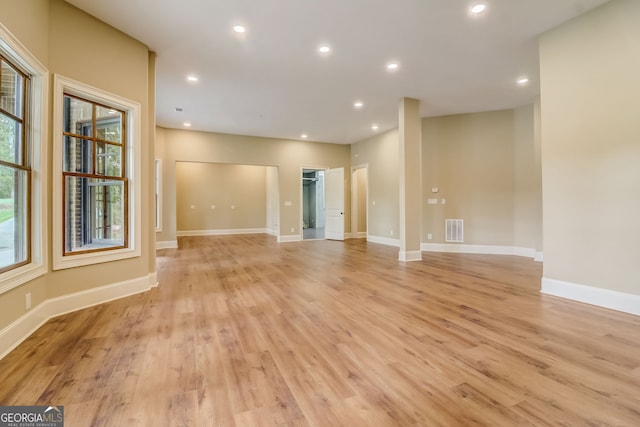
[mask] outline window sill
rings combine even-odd
[[[60,270],[64,269],[115,261],[137,257],[141,255],[140,250],[130,248],[107,251],[103,251],[80,254],[57,257],[59,256],[54,257],[54,261],[53,270]]]
[[[0,275],[0,294],[2,294],[33,280],[47,273],[46,267],[41,264],[37,264],[31,263],[9,271]]]

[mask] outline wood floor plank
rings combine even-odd
[[[0,362],[0,405],[64,404],[68,426],[342,426],[640,426],[640,317],[540,294],[541,265],[523,257],[424,253],[422,262],[397,262],[397,249],[356,240],[341,242],[319,240],[279,244],[269,235],[180,237],[180,249],[159,250],[157,256],[159,287],[150,291],[52,319]]]

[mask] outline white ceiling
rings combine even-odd
[[[67,0],[67,1],[139,40],[157,53],[157,124],[168,128],[183,128],[183,121],[191,122],[193,130],[295,139],[305,132],[310,140],[338,143],[351,143],[398,126],[398,102],[404,97],[420,99],[422,117],[508,108],[531,103],[539,93],[537,37],[542,33],[609,0],[486,0],[488,9],[479,16],[471,17],[468,11],[474,0]],[[514,81],[523,74],[532,79],[526,87],[519,87]],[[401,65],[395,73],[387,71],[385,65],[394,59]],[[317,49],[322,44],[331,45],[332,53],[322,56]],[[201,79],[196,84],[188,83],[184,77],[193,73]],[[232,28],[240,23],[248,29],[244,34],[235,33]],[[365,103],[358,111],[352,106],[357,99]],[[371,129],[373,122],[379,125],[378,132]]]

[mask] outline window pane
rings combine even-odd
[[[65,95],[64,100],[64,131],[78,135],[88,136],[92,136],[92,122],[93,106],[91,103],[68,96]]]
[[[97,106],[97,118],[96,122],[97,132],[97,138],[108,141],[113,142],[121,143],[122,117],[122,113],[116,110]]]
[[[66,252],[73,252],[124,246],[124,182],[108,180],[67,176],[65,180],[66,187],[65,214],[66,238]]]
[[[154,173],[155,179],[155,224],[157,230],[161,227],[161,207],[160,203],[161,185],[161,161],[157,159],[155,161],[155,175]]]
[[[97,144],[97,169],[96,173],[100,175],[105,175],[117,177],[121,177],[122,173],[121,162],[122,158],[121,153],[122,151],[121,146],[99,142]]]
[[[23,96],[22,92],[23,84],[23,77],[5,62],[2,60],[1,71],[2,78],[0,88],[0,108],[20,118],[23,118],[22,103]]]
[[[21,141],[22,129],[22,125],[6,115],[0,113],[0,160],[12,163],[22,164],[22,146]]]
[[[93,163],[92,148],[92,142],[90,141],[73,137],[64,136],[64,162],[63,167],[65,172],[88,173],[93,173],[92,167]]]
[[[27,221],[27,171],[0,166],[0,268],[27,261],[28,246],[26,229]]]
[[[125,234],[127,227],[127,219],[124,214],[127,203],[127,181],[121,180],[125,175],[126,155],[125,146],[126,138],[123,134],[126,113],[93,101],[84,100],[65,93],[63,106],[66,135],[63,135],[64,162],[63,166],[64,182],[64,227],[65,231],[64,256],[83,252],[126,247],[127,241]],[[84,175],[74,177],[70,174],[80,174]]]

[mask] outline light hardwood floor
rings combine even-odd
[[[640,425],[640,318],[539,294],[541,264],[519,257],[424,253],[423,262],[398,263],[397,249],[355,240],[345,242],[319,241],[280,244],[267,235],[180,238],[180,249],[158,251],[159,289],[62,316],[49,322],[0,362],[0,405],[32,404],[65,406],[66,426],[310,426],[523,426]]]

